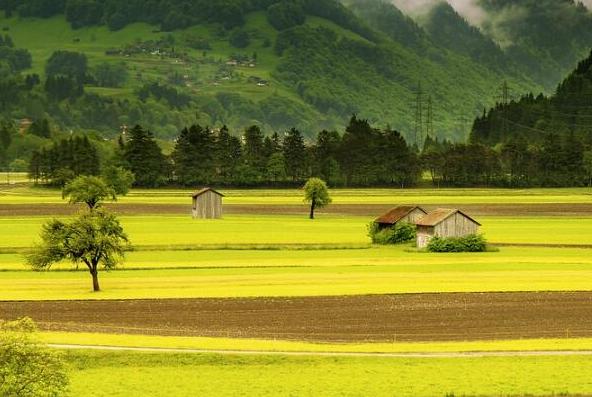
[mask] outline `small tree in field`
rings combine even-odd
[[[102,201],[106,199],[116,200],[116,192],[114,188],[110,186],[101,178],[93,176],[80,176],[67,183],[63,189],[62,194],[63,198],[69,197],[69,201],[71,204],[80,203],[85,203],[92,212],[100,203]]]
[[[82,263],[87,267],[92,277],[94,292],[99,291],[98,271],[100,266],[106,269],[111,269],[115,267],[123,260],[125,248],[128,244],[128,239],[116,216],[100,208],[83,214],[74,220],[68,223],[57,220],[51,220],[43,226],[41,236],[42,242],[30,253],[26,257],[27,263],[35,270],[47,270],[54,264],[67,259],[76,265]]]
[[[310,178],[306,183],[304,187],[305,195],[304,201],[311,204],[310,213],[310,219],[314,219],[314,213],[316,208],[322,208],[328,205],[332,202],[332,199],[330,198],[328,188],[325,182],[319,178]]]
[[[0,396],[21,397],[57,397],[65,394],[68,383],[65,365],[60,354],[56,351],[48,349],[35,338],[36,326],[29,317],[14,321],[0,321]]]

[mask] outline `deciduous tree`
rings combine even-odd
[[[65,395],[68,383],[68,379],[65,364],[59,352],[49,349],[37,340],[35,335],[36,327],[32,320],[27,318],[14,321],[0,321],[0,396],[21,397],[56,397]]]
[[[328,187],[324,181],[318,178],[310,178],[306,183],[304,187],[305,197],[304,201],[311,204],[310,213],[310,219],[314,219],[314,215],[315,209],[324,207],[330,204],[332,200],[329,195]]]
[[[100,291],[98,272],[101,266],[105,269],[115,268],[124,258],[125,249],[129,242],[118,219],[112,214],[101,208],[99,208],[81,215],[73,221],[65,222],[55,219],[48,222],[43,226],[41,234],[41,243],[37,245],[33,251],[26,255],[26,262],[35,270],[46,270],[56,263],[67,260],[76,265],[82,264],[87,267],[92,277],[93,291]]]

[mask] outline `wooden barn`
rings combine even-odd
[[[225,196],[212,188],[205,188],[196,192],[192,195],[193,201],[192,213],[194,218],[209,219],[218,219],[222,217],[222,198]]]
[[[436,209],[420,219],[417,223],[417,248],[425,248],[433,237],[461,237],[477,233],[481,224],[461,211],[456,209]]]
[[[374,220],[374,222],[378,224],[380,229],[391,228],[399,222],[404,222],[412,224],[416,224],[416,222],[428,213],[422,208],[418,206],[399,206],[392,209],[386,213]]]

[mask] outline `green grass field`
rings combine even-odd
[[[302,215],[269,216],[265,215],[227,215],[221,220],[194,220],[189,216],[172,215],[168,216],[125,216],[120,218],[133,244],[138,249],[154,248],[161,249],[185,247],[190,248],[216,248],[238,246],[257,246],[322,245],[345,248],[369,245],[366,228],[367,224],[372,221],[372,217],[328,215],[321,215],[314,221],[309,221],[304,211]],[[479,218],[483,226],[481,230],[491,243],[563,244],[588,246],[592,244],[592,217],[520,217],[519,223],[515,218],[484,216]],[[0,221],[0,249],[31,247],[38,238],[41,227],[51,217],[2,217]]]
[[[198,297],[294,296],[347,295],[364,294],[439,292],[534,291],[591,290],[592,260],[587,249],[546,249],[526,250],[518,248],[502,248],[500,252],[477,254],[432,254],[404,252],[402,247],[392,249],[297,251],[157,251],[130,254],[129,267],[146,267],[152,270],[120,270],[101,273],[103,292],[94,294],[90,290],[90,279],[86,272],[53,272],[7,271],[0,273],[0,300],[83,299],[177,298]],[[0,263],[7,269],[25,268],[13,261],[19,261],[19,256],[5,255]]]
[[[73,396],[127,396],[131,395],[154,396],[271,396],[450,396],[475,395],[486,396],[537,395],[544,396],[573,394],[588,395],[592,390],[592,357],[518,357],[411,359],[405,358],[357,357],[312,357],[196,355],[178,354],[116,352],[84,352],[66,352],[66,356],[71,365],[71,391]]]

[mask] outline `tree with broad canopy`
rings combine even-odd
[[[98,276],[98,271],[101,264],[104,269],[114,269],[124,258],[125,250],[128,246],[129,240],[116,216],[100,208],[84,213],[71,222],[65,222],[55,219],[48,222],[43,226],[41,234],[42,242],[31,252],[26,257],[27,262],[35,271],[48,270],[53,264],[69,259],[74,265],[85,264],[93,279],[93,291],[100,291]]]

